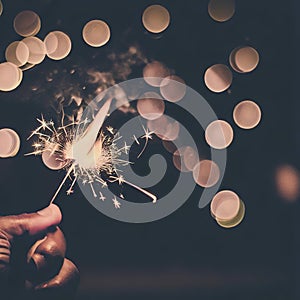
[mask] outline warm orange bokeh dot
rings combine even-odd
[[[288,201],[294,201],[299,197],[300,193],[300,175],[297,169],[294,167],[290,165],[283,165],[278,167],[275,173],[275,181],[278,193],[284,199]]]
[[[259,62],[259,54],[255,48],[248,46],[245,47],[239,47],[235,49],[231,52],[229,60],[230,62],[231,67],[237,72],[242,73],[247,73],[253,71],[258,66]]]
[[[240,207],[240,200],[238,196],[235,192],[228,190],[225,190],[218,192],[214,197],[211,202],[210,209],[211,207],[211,213],[213,217],[219,220],[227,221],[231,220],[236,217],[239,211]]]
[[[101,20],[92,20],[87,23],[84,27],[82,33],[83,38],[85,42],[89,45],[93,47],[100,47],[104,45],[109,41],[111,34],[110,29],[107,23]]]
[[[153,120],[157,119],[163,115],[164,114],[165,106],[164,101],[162,100],[160,95],[154,92],[145,92],[140,98],[137,102],[137,109],[140,115],[144,118],[148,120]]]
[[[21,41],[16,41],[14,42],[13,42],[6,48],[5,55],[7,61],[12,63],[16,65],[18,67],[25,65],[27,63],[29,56],[29,50],[25,43],[24,43]]]
[[[44,42],[39,39],[40,38],[34,37],[29,37],[25,38],[21,41],[25,43],[29,50],[29,54],[28,63],[33,64],[38,64],[42,62],[45,58],[46,54],[46,48]]]
[[[25,10],[16,15],[13,26],[17,34],[21,35],[19,36],[27,37],[36,35],[40,30],[41,26],[41,21],[39,16],[34,12],[29,10]]]
[[[259,105],[254,102],[250,100],[244,100],[236,105],[233,112],[233,118],[235,122],[240,128],[247,129],[252,129],[256,127],[260,122],[261,118],[261,111]]]
[[[215,64],[207,69],[204,75],[204,81],[208,89],[212,91],[212,92],[219,93],[223,92],[229,88],[231,86],[233,78],[232,73],[229,68],[225,65],[221,64]]]
[[[180,126],[179,122],[165,115],[162,115],[162,116],[154,120],[149,120],[147,124],[149,130],[154,132],[160,139],[169,141],[173,141],[178,138],[180,130]]]
[[[63,32],[59,31],[53,31],[55,32],[51,32],[45,37],[44,41],[46,49],[47,56],[51,59],[55,60],[59,60],[64,58],[67,57],[70,52],[72,47],[72,43],[71,40],[68,35]]]
[[[146,82],[150,85],[156,87],[160,87],[161,85],[162,80],[166,77],[170,75],[170,71],[163,63],[156,61],[154,61],[149,63],[144,67],[143,72],[143,77]]]
[[[216,149],[224,149],[226,148],[232,143],[233,139],[233,130],[230,124],[227,122],[223,120],[217,120],[215,121],[214,121],[208,125],[205,131],[205,138],[208,145]]]
[[[20,69],[14,64],[9,62],[5,62],[0,64],[0,91],[11,91],[15,89],[19,86],[21,82],[23,77],[23,73],[21,69]]]
[[[142,22],[144,26],[149,32],[154,33],[160,33],[166,29],[169,26],[170,22],[170,15],[167,9],[164,7],[160,5],[152,5],[148,7],[147,7],[143,13],[142,20]]]
[[[218,165],[214,162],[210,160],[201,160],[194,166],[193,171],[193,177],[196,183],[202,187],[208,188],[213,186],[219,181],[220,177],[220,171]]]
[[[184,80],[177,76],[173,75],[164,78],[161,82],[160,90],[161,94],[164,98],[165,99],[171,102],[177,102],[181,100],[185,95],[186,91],[186,86]]]
[[[6,128],[0,130],[0,157],[2,158],[6,158],[15,156],[18,152],[20,147],[20,139],[18,135],[14,130]]]
[[[208,6],[208,12],[211,18],[219,22],[223,22],[227,21],[232,18],[235,12],[235,0],[210,0]]]

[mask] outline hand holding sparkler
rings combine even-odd
[[[72,262],[65,258],[66,246],[65,240],[62,231],[56,226],[60,223],[62,216],[60,210],[56,205],[53,204],[38,212],[29,214],[0,217],[0,291],[0,295],[7,299],[14,299],[24,298],[25,287],[30,290],[30,300],[34,293],[38,298],[48,296],[62,297],[64,299],[75,291],[79,281],[79,274],[77,268]]]

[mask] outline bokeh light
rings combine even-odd
[[[186,91],[186,86],[184,80],[177,76],[173,75],[165,77],[161,82],[160,89],[161,94],[164,98],[165,99],[171,102],[177,102],[181,100],[185,95]]]
[[[190,170],[185,166],[184,159],[184,154],[186,147],[187,146],[183,146],[176,150],[173,154],[173,163],[176,168],[177,169],[181,172],[190,172]]]
[[[171,141],[166,140],[162,140],[163,147],[170,153],[172,154],[177,150],[177,146]]]
[[[83,38],[85,42],[89,45],[93,47],[100,47],[104,45],[109,41],[111,34],[110,29],[107,23],[101,20],[90,20],[84,27],[82,33]]]
[[[198,153],[194,148],[190,146],[186,146],[184,149],[183,154],[183,159],[185,167],[190,171],[194,171],[193,170],[198,162],[199,162],[199,158]]]
[[[17,34],[21,35],[19,36],[27,37],[36,35],[40,30],[41,26],[41,21],[39,16],[34,12],[30,10],[25,10],[16,15],[13,26]]]
[[[238,214],[240,209],[240,204],[241,206],[240,200],[238,196],[235,192],[228,190],[223,190],[219,192],[213,197],[213,198],[211,202],[210,208],[212,216],[216,219],[220,220],[221,221],[229,221],[235,218]]]
[[[63,168],[66,164],[66,162],[61,159],[54,151],[50,149],[46,149],[43,153],[42,156],[42,160],[45,166],[48,168],[52,170],[59,170]]]
[[[259,53],[253,47],[247,46],[245,47],[239,47],[233,50],[230,55],[229,61],[231,66],[236,72],[243,73],[247,73],[253,71],[258,66],[259,62]]]
[[[165,106],[165,104],[163,98],[162,100],[160,95],[154,92],[148,92],[141,96],[139,100],[137,102],[137,109],[140,115],[144,118],[148,120],[154,120],[160,117],[164,114]]]
[[[231,86],[233,78],[232,73],[229,68],[225,65],[221,64],[215,64],[207,69],[204,76],[204,81],[208,89],[216,93],[220,93],[226,90]]]
[[[71,50],[72,46],[71,40],[68,35],[63,32],[59,31],[53,31],[55,32],[51,32],[45,37],[44,42],[46,50],[46,53],[49,58],[54,60],[58,60],[63,59],[68,56]]]
[[[14,64],[9,62],[5,62],[0,64],[0,90],[3,91],[11,91],[15,89],[19,86],[21,82],[23,77],[23,72]]]
[[[219,180],[220,178],[220,170],[217,164],[214,162],[210,160],[200,160],[195,166],[194,164],[193,173],[193,177],[196,183],[202,187],[207,188],[214,186]]]
[[[33,64],[35,65],[40,63],[45,59],[46,53],[46,48],[44,42],[39,39],[40,38],[34,37],[26,37],[28,38],[24,38],[23,41],[27,46],[29,50],[29,54],[28,63]]]
[[[24,42],[20,41],[17,41],[13,42],[6,48],[5,55],[7,61],[12,63],[19,67],[24,65],[27,63],[29,56],[29,50],[27,46]]]
[[[180,126],[179,122],[165,115],[162,115],[162,116],[154,120],[149,120],[147,123],[148,128],[157,135],[160,139],[169,141],[173,141],[177,139],[179,135],[180,130]]]
[[[261,112],[260,108],[255,102],[248,100],[244,100],[236,105],[233,112],[233,118],[235,122],[240,128],[247,129],[251,129],[255,127],[260,123],[261,117]]]
[[[295,167],[285,164],[287,165],[282,165],[278,167],[275,173],[275,181],[278,193],[282,198],[288,201],[294,201],[298,199],[300,194],[300,175],[298,171]]]
[[[233,130],[230,124],[227,122],[223,120],[218,120],[214,121],[208,125],[205,131],[205,137],[207,144],[216,149],[224,149],[226,148],[232,143],[234,134],[233,135]]]
[[[156,87],[160,87],[163,79],[164,78],[170,75],[170,71],[163,63],[156,61],[152,61],[154,62],[149,63],[144,67],[143,72],[143,77],[146,82],[150,85]]]
[[[227,21],[232,18],[235,12],[235,0],[210,0],[208,6],[208,12],[211,18],[219,22],[223,22]]]
[[[26,63],[25,65],[20,67],[21,70],[24,71],[28,70],[34,67],[35,65],[36,64]]]
[[[2,15],[3,11],[3,5],[1,0],[0,1],[0,17]]]
[[[229,220],[224,220],[216,219],[216,221],[221,227],[226,228],[231,228],[235,227],[240,224],[243,220],[245,216],[245,205],[243,201],[241,199],[240,201],[240,208],[238,213],[233,219]]]
[[[152,5],[148,7],[147,7],[143,13],[142,20],[142,22],[144,26],[149,32],[154,33],[160,33],[162,32],[169,26],[170,22],[170,15],[167,9],[164,7],[160,5]]]
[[[5,128],[0,130],[0,157],[2,158],[6,158],[15,156],[18,152],[20,148],[20,139],[17,133],[13,130],[8,128]]]

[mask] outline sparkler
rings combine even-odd
[[[82,120],[75,120],[74,115],[66,126],[64,123],[65,116],[62,112],[61,126],[56,128],[53,121],[46,121],[43,116],[37,120],[40,124],[38,128],[34,130],[28,139],[36,136],[39,140],[33,144],[34,151],[26,155],[42,155],[47,166],[52,169],[66,169],[66,174],[52,198],[51,203],[55,200],[68,178],[71,179],[71,185],[67,191],[67,195],[72,194],[74,185],[77,180],[89,185],[95,198],[97,197],[104,202],[105,198],[101,191],[98,196],[94,188],[94,184],[100,184],[103,188],[107,187],[107,182],[113,183],[117,181],[119,185],[126,184],[136,189],[152,199],[153,204],[157,200],[156,196],[145,190],[125,180],[123,176],[119,174],[119,167],[130,165],[130,162],[120,158],[123,153],[127,154],[130,148],[124,141],[124,146],[119,148],[116,143],[122,138],[118,133],[115,134],[114,129],[109,126],[105,129],[111,134],[109,135],[105,134],[102,128],[105,119],[108,113],[112,99],[108,99],[95,116],[92,122],[86,118]],[[151,133],[147,130],[142,138],[145,138],[145,145],[140,155],[144,151],[148,141],[151,137]],[[115,196],[112,201],[116,209],[121,208],[121,204]],[[101,177],[104,172],[106,180]],[[121,193],[120,198],[124,197]]]

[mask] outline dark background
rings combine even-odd
[[[83,198],[79,189],[69,198],[63,191],[57,201],[63,212],[62,226],[68,242],[68,255],[79,267],[82,279],[77,299],[184,299],[273,299],[299,299],[300,262],[299,202],[287,203],[277,195],[274,182],[274,171],[279,164],[289,163],[298,168],[300,163],[298,157],[299,143],[298,104],[296,72],[297,5],[290,1],[238,0],[236,6],[236,15],[226,23],[217,23],[210,18],[207,12],[207,1],[109,1],[23,0],[3,1],[4,12],[0,19],[0,54],[4,60],[5,47],[14,40],[19,39],[13,30],[12,24],[14,16],[23,9],[32,9],[40,15],[42,22],[42,29],[38,36],[42,38],[51,30],[61,30],[69,34],[73,43],[72,52],[67,59],[57,62],[48,60],[24,73],[24,79],[18,90],[8,93],[0,92],[0,127],[10,127],[16,129],[22,139],[22,147],[18,156],[12,159],[0,159],[1,214],[19,213],[38,209],[48,204],[64,172],[54,172],[45,168],[38,157],[23,157],[31,148],[26,136],[36,127],[35,119],[42,113],[51,113],[49,103],[59,82],[49,85],[46,80],[47,72],[56,69],[61,71],[95,65],[94,54],[97,58],[96,66],[106,68],[106,58],[109,53],[123,50],[133,43],[137,43],[147,58],[160,60],[170,67],[209,102],[219,117],[229,121],[233,126],[232,111],[235,104],[244,99],[252,99],[259,103],[263,113],[263,119],[259,127],[251,131],[244,131],[234,126],[235,139],[228,152],[228,165],[221,189],[234,189],[246,204],[246,218],[238,227],[228,230],[220,228],[211,217],[208,206],[201,210],[197,207],[200,191],[195,192],[182,208],[163,220],[147,224],[127,224],[110,219],[97,211]],[[231,93],[213,94],[204,86],[203,75],[206,68],[215,63],[228,63],[228,57],[232,49],[241,45],[250,45],[257,49],[260,55],[260,64],[253,73],[240,75],[235,72]],[[146,32],[141,23],[141,14],[147,6],[156,3],[164,5],[171,14],[171,25],[158,40]],[[111,27],[112,37],[108,45],[98,49],[90,48],[82,41],[81,30],[85,23],[94,18],[105,19]],[[66,78],[64,85],[75,84]],[[78,81],[78,86],[84,85],[85,81]],[[136,71],[141,77],[141,69]]]

